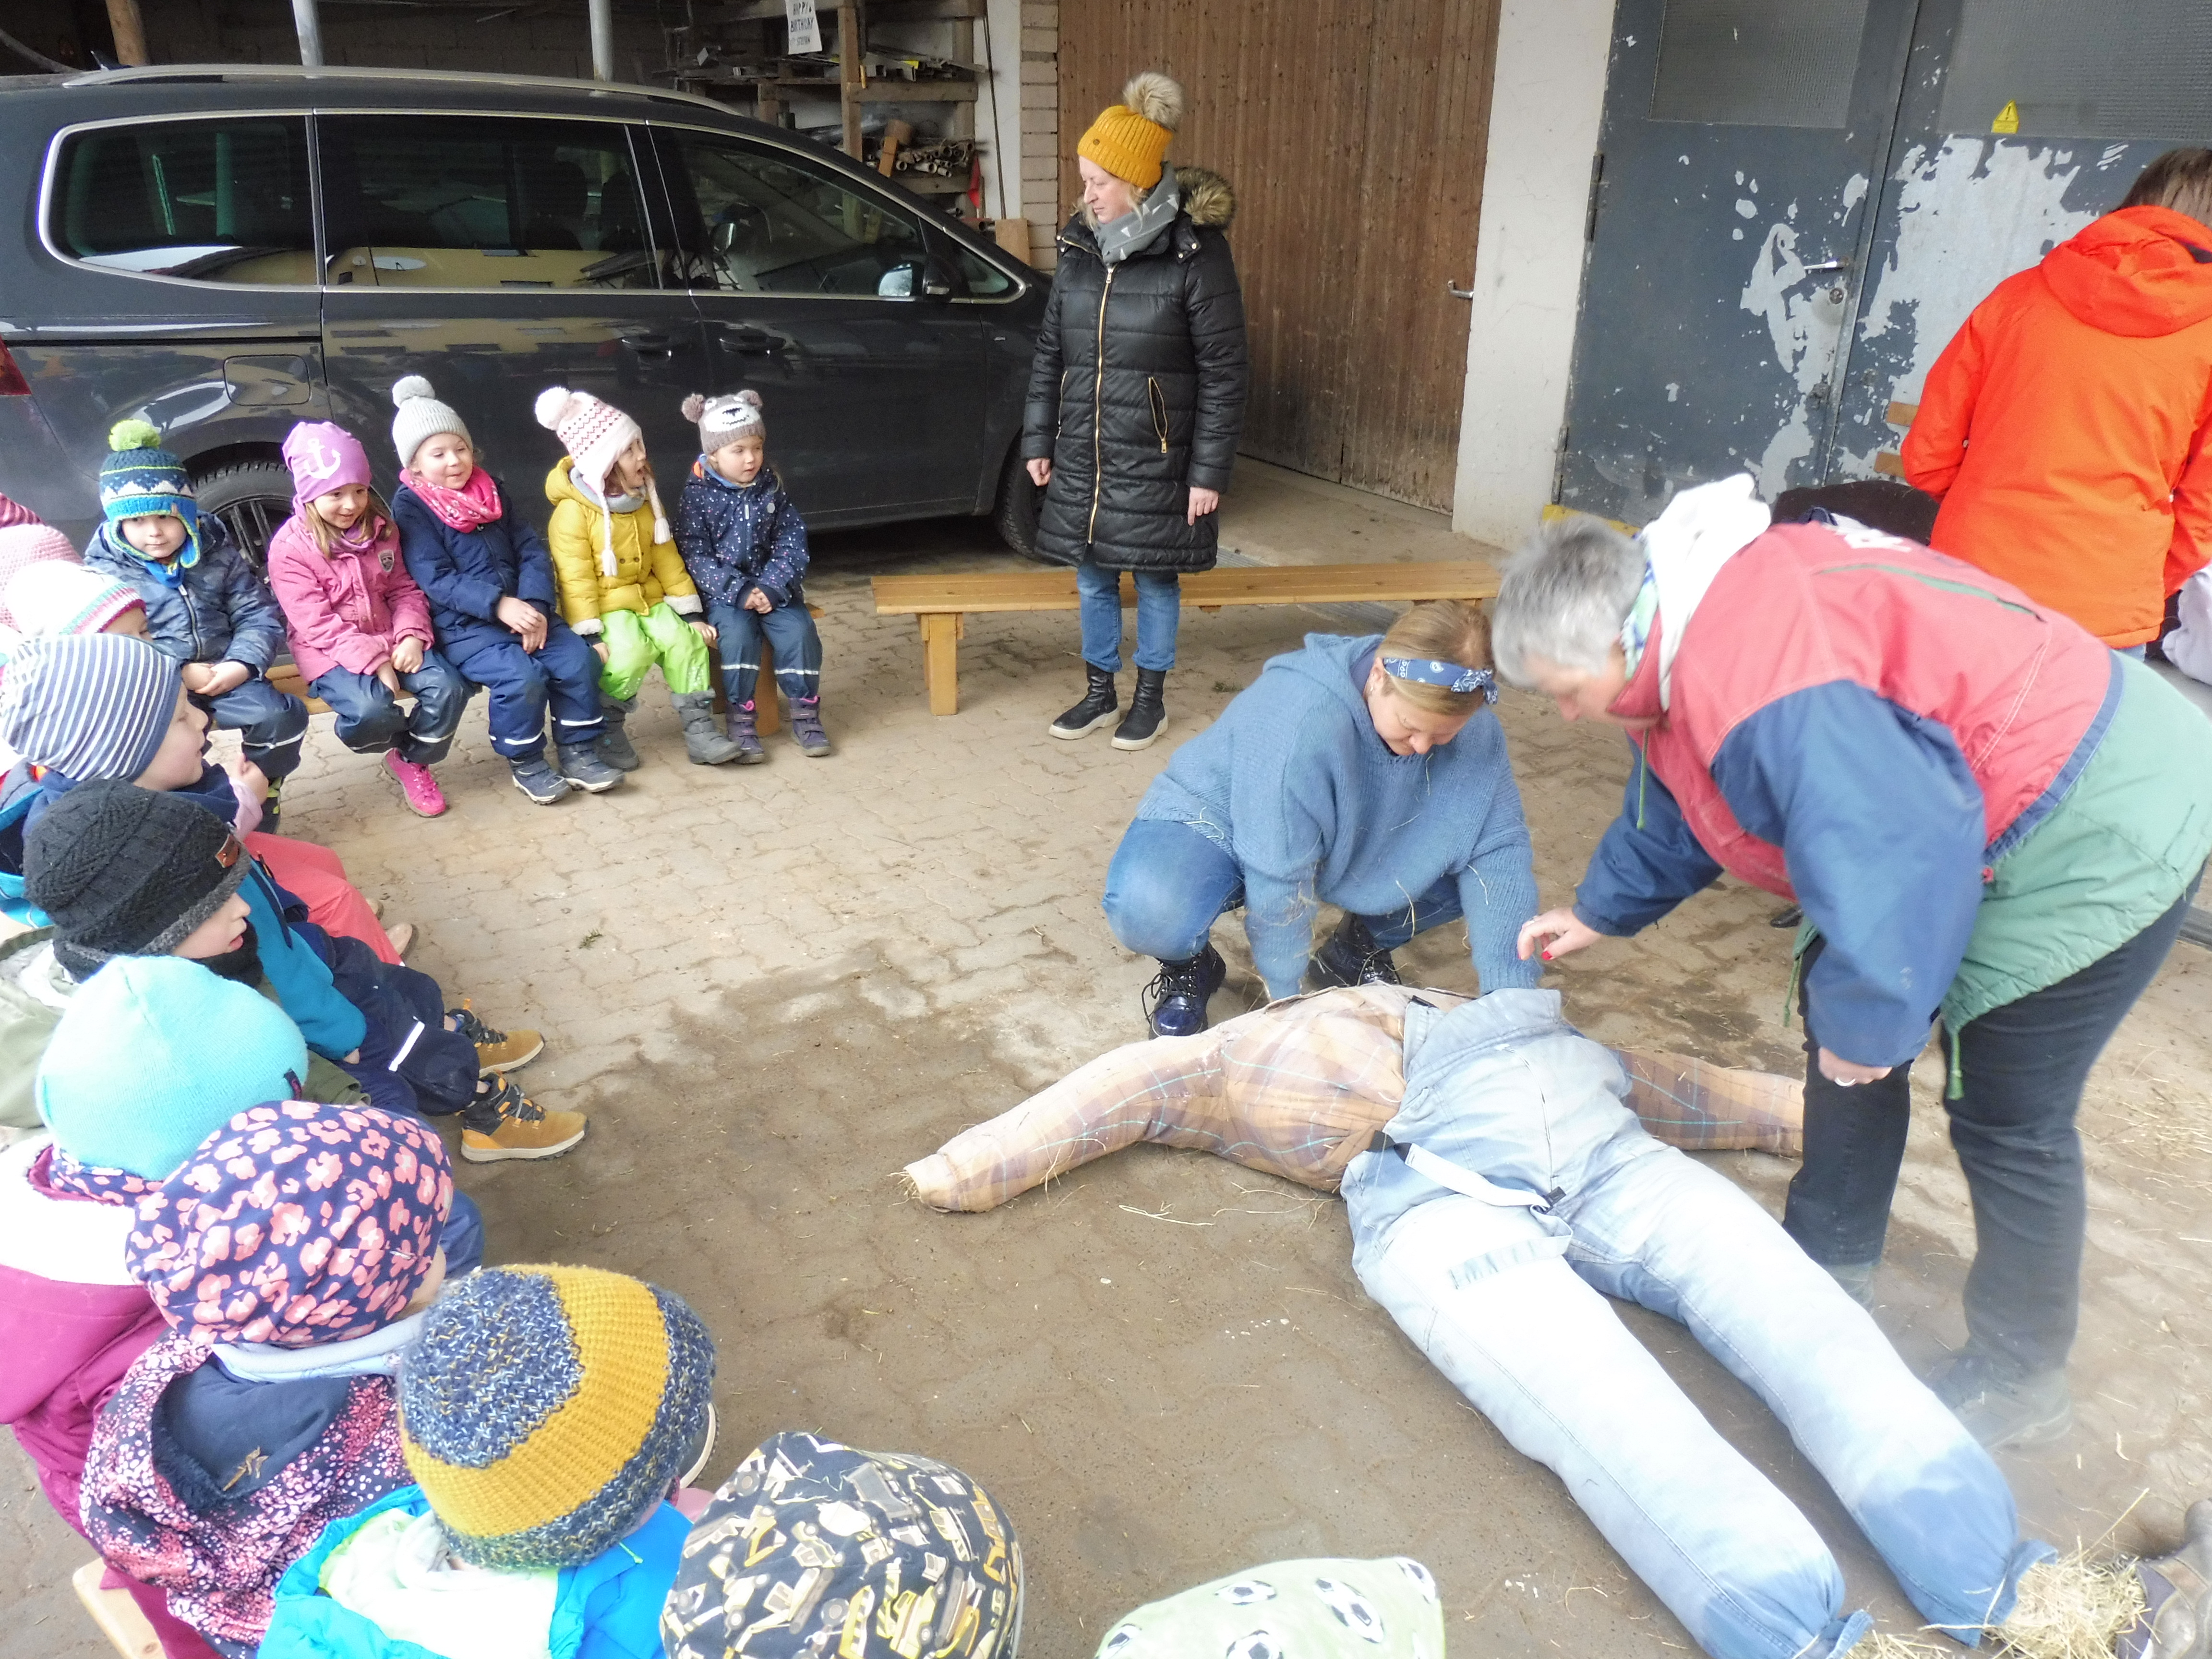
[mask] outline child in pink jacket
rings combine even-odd
[[[409,810],[428,817],[445,812],[447,805],[428,769],[447,754],[465,705],[468,687],[456,671],[435,651],[428,603],[400,559],[398,532],[372,488],[366,453],[354,436],[331,422],[295,425],[282,450],[295,482],[295,513],[270,538],[267,578],[286,617],[293,659],[313,692],[337,713],[337,738],[356,753],[381,753]],[[403,692],[416,698],[411,714],[398,702]]]

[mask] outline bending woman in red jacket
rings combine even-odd
[[[2150,164],[2118,209],[2055,249],[2036,267],[2008,278],[1977,307],[1932,368],[1901,455],[1909,483],[1943,501],[1932,545],[2006,580],[2118,648],[2135,648],[2159,635],[2166,599],[2212,558],[2212,149],[2175,149]]]
[[[1863,1299],[1879,1260],[1911,1113],[1908,1070],[1938,1017],[1952,1077],[1944,1105],[1973,1204],[1978,1250],[1964,1291],[1968,1344],[1935,1389],[1985,1445],[2027,1445],[2063,1435],[2071,1415],[2063,1367],[2075,1334],[2086,1190],[2075,1115],[2090,1066],[2167,955],[2212,845],[2212,727],[2176,690],[2010,586],[1917,545],[1848,523],[1776,525],[1743,475],[1681,493],[1634,543],[1595,519],[1551,525],[1508,568],[1492,617],[1499,672],[1552,697],[1564,714],[1624,726],[1637,752],[1624,810],[1595,850],[1573,903],[1527,923],[1520,949],[1552,957],[1647,927],[1726,872],[1802,904],[1813,932],[1801,962],[1808,1062],[1804,1164],[1792,1182],[1784,1225],[1808,1254]]]

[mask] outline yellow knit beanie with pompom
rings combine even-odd
[[[1079,140],[1078,154],[1140,190],[1150,190],[1161,179],[1163,161],[1171,137],[1182,120],[1185,101],[1182,88],[1166,74],[1149,70],[1133,78],[1124,88],[1121,103],[1107,107]]]

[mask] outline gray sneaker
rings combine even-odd
[[[2071,1425],[2070,1395],[2063,1369],[2030,1375],[1971,1346],[1956,1355],[1948,1370],[1929,1382],[1930,1388],[1974,1437],[1990,1450],[2024,1450],[2052,1444],[2064,1437]]]
[[[571,784],[549,764],[542,755],[527,759],[514,759],[510,761],[511,775],[516,787],[536,805],[547,805],[557,803],[571,792]]]
[[[596,743],[557,745],[559,775],[573,787],[587,793],[605,793],[623,781],[623,773],[604,762],[597,752]]]

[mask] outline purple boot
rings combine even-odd
[[[810,699],[792,699],[789,703],[792,736],[807,758],[817,758],[830,756],[834,750],[820,721],[819,696]]]
[[[739,751],[734,758],[738,765],[762,764],[767,758],[757,729],[757,712],[755,704],[749,702],[742,705],[732,704],[727,714],[726,726],[727,737],[738,746]]]

